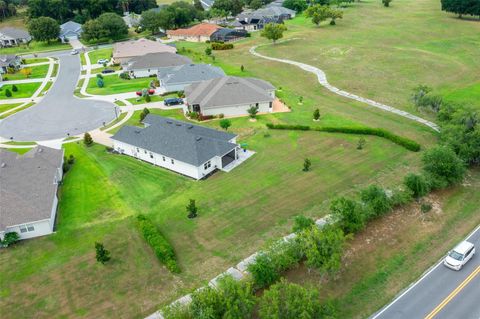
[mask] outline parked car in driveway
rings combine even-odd
[[[452,250],[447,255],[444,260],[444,265],[454,270],[459,270],[474,256],[475,252],[475,248],[473,244],[467,241],[464,241],[459,244]]]
[[[168,98],[164,100],[164,104],[167,106],[179,105],[183,104],[183,99],[179,98]]]
[[[101,71],[102,74],[106,74],[113,73],[116,71],[112,69],[105,69]]]
[[[97,59],[97,64],[102,64],[102,65],[107,63],[110,61],[107,59],[99,59],[98,61]]]

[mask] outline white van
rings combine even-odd
[[[467,241],[463,241],[452,250],[448,254],[444,260],[444,265],[454,270],[459,270],[472,258],[475,253],[475,248],[473,244]]]

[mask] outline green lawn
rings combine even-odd
[[[114,74],[115,75],[104,76],[104,87],[102,88],[97,87],[96,78],[91,78],[88,83],[87,92],[91,94],[100,95],[107,95],[116,94],[120,93],[133,92],[147,88],[152,80],[151,78],[140,78],[128,80],[121,79],[121,78]]]
[[[113,48],[104,48],[102,49],[98,49],[90,52],[89,55],[90,60],[91,64],[96,64],[99,59],[110,59],[113,51]]]
[[[40,87],[41,83],[25,83],[21,84],[17,84],[18,91],[13,93],[12,89],[12,85],[10,84],[5,85],[1,87],[0,92],[0,99],[7,99],[26,98],[31,97],[39,87]],[[8,88],[12,93],[12,97],[7,97],[6,98],[5,93]]]
[[[0,104],[0,114],[16,107],[20,106],[23,103],[18,103],[14,104]]]
[[[17,47],[1,48],[0,50],[0,54],[20,54],[35,53],[49,51],[64,50],[68,50],[71,48],[70,45],[59,42],[53,42],[49,44],[46,42],[41,42],[31,41],[27,47],[27,45],[15,46]]]
[[[27,58],[29,59],[25,59],[25,63],[28,64],[41,63],[50,61],[46,58]]]
[[[74,317],[82,314],[87,317],[139,317],[149,314],[165,303],[200,285],[258,249],[266,240],[285,234],[290,228],[292,216],[302,213],[317,217],[323,215],[331,197],[374,181],[387,185],[397,182],[405,171],[416,168],[419,156],[380,138],[367,138],[367,148],[362,151],[355,150],[358,137],[354,136],[308,132],[291,132],[273,131],[265,137],[264,120],[260,117],[259,121],[252,123],[243,118],[234,120],[232,127],[257,154],[230,173],[218,173],[204,181],[195,181],[125,156],[108,154],[102,145],[86,149],[82,144],[73,143],[66,145],[66,155],[75,154],[76,164],[65,178],[61,191],[57,234],[25,242],[0,254],[3,276],[0,306],[13,317],[49,317],[54,310],[58,317]],[[182,270],[181,275],[173,276],[162,267],[138,235],[131,217],[141,212],[150,216],[175,247]],[[95,264],[93,246],[95,241],[102,241],[112,253],[113,261],[106,266]],[[199,217],[193,221],[186,218],[185,206],[189,198],[195,198],[199,207]],[[312,159],[312,172],[302,172],[302,164],[305,157]],[[22,297],[33,287],[43,286],[27,299]]]
[[[0,119],[2,119],[12,115],[16,113],[26,109],[36,104],[33,102],[31,102],[26,104],[22,107],[9,112],[2,115],[0,115]]]
[[[4,76],[4,80],[11,80],[9,81],[16,80],[22,80],[30,78],[30,79],[43,78],[47,75],[48,70],[49,66],[47,63],[46,65],[42,65],[30,67],[26,66],[24,67],[31,69],[32,73],[31,74],[28,78],[19,71],[18,71],[14,74],[8,74]]]

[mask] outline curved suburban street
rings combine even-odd
[[[82,99],[75,97],[73,93],[80,75],[80,63],[79,56],[65,52],[57,55],[60,66],[57,79],[50,90],[39,103],[25,110],[8,117],[0,122],[0,137],[17,141],[42,141],[58,139],[83,133],[102,126],[115,118],[115,106],[110,102],[91,99]]]

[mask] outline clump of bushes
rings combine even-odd
[[[126,80],[130,80],[131,78],[128,72],[123,72],[119,74],[119,77],[122,79]]]
[[[143,237],[148,244],[153,250],[155,254],[159,261],[165,265],[171,272],[178,273],[181,271],[177,263],[175,253],[172,246],[170,244],[153,223],[150,219],[143,215],[137,215],[137,222],[138,228]]]
[[[211,48],[214,50],[227,50],[235,48],[233,47],[235,46],[231,43],[226,43],[212,42],[211,44]]]
[[[8,247],[12,245],[17,242],[20,238],[18,233],[16,232],[8,232],[4,234],[4,239],[2,240],[0,240],[0,247]]]

